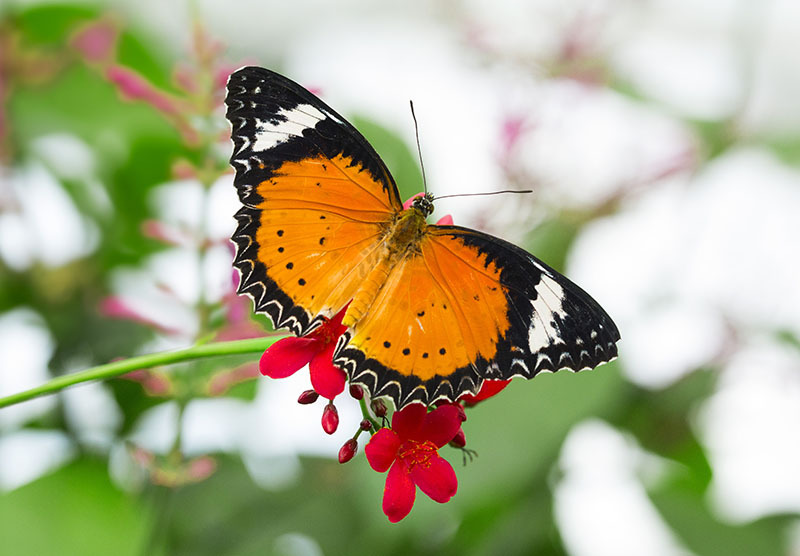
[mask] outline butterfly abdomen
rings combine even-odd
[[[351,327],[355,325],[364,315],[369,310],[391,271],[391,267],[388,263],[388,259],[383,259],[373,268],[367,276],[350,304],[342,322],[344,326]]]

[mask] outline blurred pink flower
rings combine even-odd
[[[87,25],[79,29],[72,37],[71,44],[75,49],[79,51],[88,62],[101,62],[110,60],[113,53],[115,44],[118,34],[118,29],[113,23],[107,20],[98,20]]]
[[[197,92],[197,82],[195,78],[195,70],[186,64],[178,63],[173,71],[173,78],[178,87],[191,94],[192,94]]]
[[[138,323],[163,333],[172,335],[182,333],[182,331],[163,325],[143,315],[131,307],[119,297],[115,296],[109,296],[102,300],[99,307],[99,311],[103,316],[123,320],[127,320]]]
[[[227,369],[213,375],[209,381],[207,387],[207,391],[210,396],[219,396],[223,395],[234,386],[250,380],[255,379],[260,376],[258,364],[253,362],[231,369]]]
[[[117,86],[122,95],[129,100],[140,100],[146,102],[158,110],[169,115],[179,115],[180,111],[175,100],[165,93],[158,90],[152,84],[139,74],[134,71],[119,65],[111,65],[106,70],[106,77]]]
[[[167,487],[174,488],[193,483],[199,482],[204,480],[214,473],[217,467],[216,460],[210,456],[201,456],[182,463],[177,466],[170,462],[157,458],[150,465],[145,466],[150,473],[151,481],[155,484]]]
[[[189,461],[186,470],[186,477],[192,482],[198,482],[204,480],[214,473],[217,467],[216,460],[209,456],[202,456]]]
[[[222,303],[226,310],[227,324],[216,336],[216,341],[226,341],[240,339],[263,337],[264,333],[263,329],[250,318],[251,312],[251,302],[247,297],[236,294],[240,278],[237,270],[233,268],[231,279],[232,288],[223,296]]]
[[[141,233],[146,237],[160,241],[168,245],[179,246],[186,246],[191,244],[191,238],[188,233],[168,225],[161,221],[149,219],[141,223]]]
[[[505,117],[502,123],[501,134],[501,151],[500,156],[502,161],[507,164],[524,133],[528,132],[529,125],[524,116],[517,116],[512,115]]]
[[[148,395],[160,397],[168,396],[173,393],[173,387],[172,383],[166,375],[149,370],[141,369],[120,376],[120,378],[140,383]]]

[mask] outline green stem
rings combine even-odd
[[[45,395],[55,393],[67,387],[80,383],[116,377],[136,370],[204,358],[240,354],[259,353],[284,336],[270,336],[270,337],[204,344],[174,351],[157,353],[134,357],[90,368],[79,372],[57,377],[40,386],[8,396],[0,398],[0,408],[5,407]]]
[[[361,409],[362,415],[365,419],[370,421],[373,426],[373,431],[377,431],[381,426],[371,415],[366,402],[363,397],[359,400],[359,404]]]

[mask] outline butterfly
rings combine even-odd
[[[244,67],[230,75],[225,102],[232,127],[234,182],[242,207],[236,214],[238,225],[232,238],[237,248],[234,264],[241,273],[239,292],[251,295],[256,311],[268,314],[276,328],[286,327],[299,336],[308,335],[346,307],[342,323],[346,328],[336,344],[332,362],[345,371],[351,383],[363,386],[373,396],[388,396],[399,409],[413,402],[430,405],[439,400],[456,401],[461,395],[477,393],[484,381],[536,376],[541,371],[590,369],[617,356],[618,329],[606,312],[582,289],[520,247],[479,231],[454,225],[431,225],[425,219],[433,210],[433,195],[420,196],[405,211],[395,181],[379,155],[355,128],[319,98],[290,79],[261,67]]]

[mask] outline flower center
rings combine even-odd
[[[326,346],[338,338],[332,325],[330,320],[327,320],[312,334],[316,336],[317,340],[321,342],[325,346]]]
[[[424,441],[407,440],[402,444],[398,453],[398,458],[403,460],[410,471],[415,465],[422,465],[427,467],[432,456],[438,453],[438,449],[434,443],[428,440]]]

